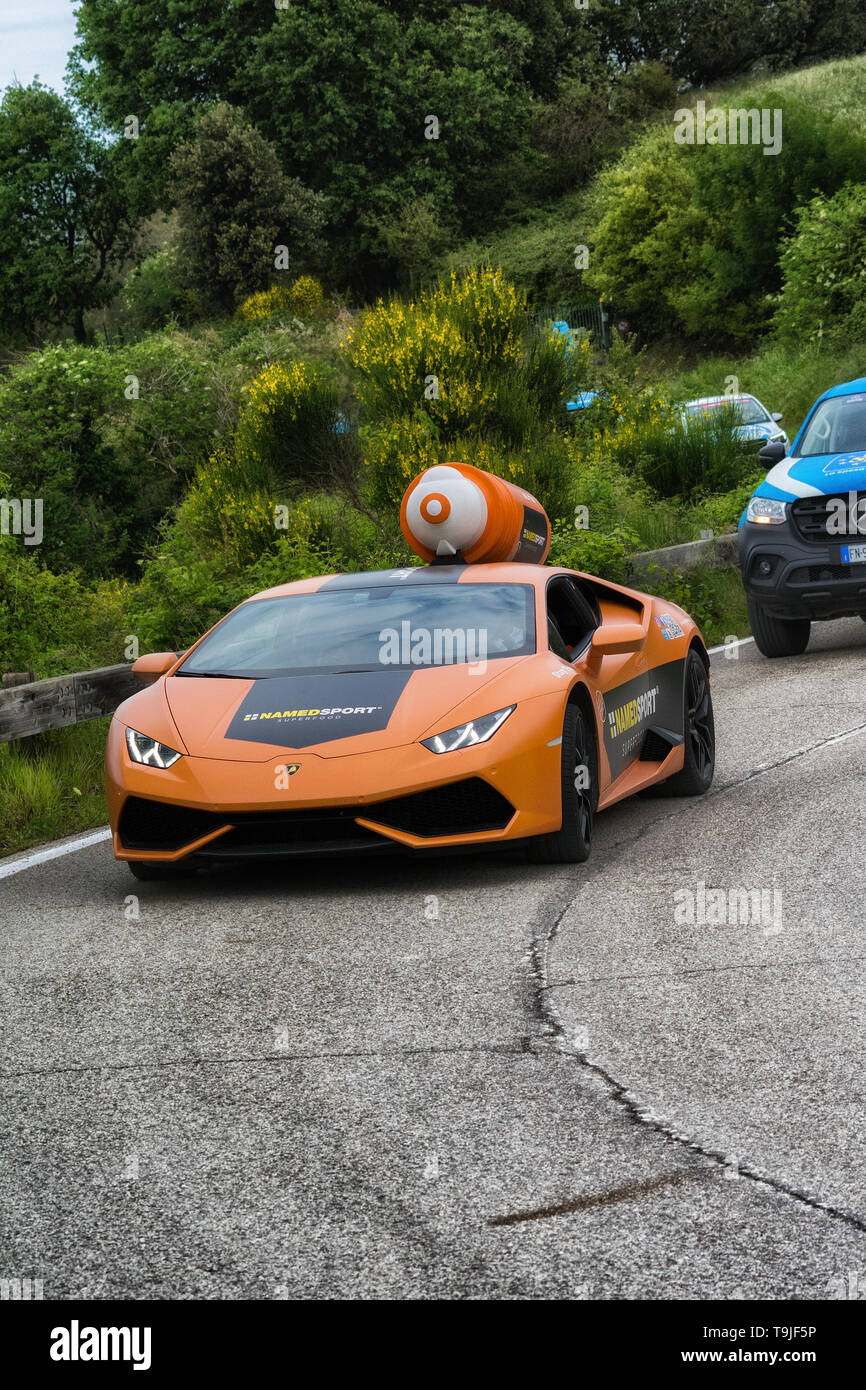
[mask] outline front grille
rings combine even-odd
[[[791,506],[791,517],[794,528],[803,540],[810,543],[823,543],[854,538],[866,539],[866,531],[860,533],[852,523],[851,509],[855,496],[858,504],[854,511],[854,518],[860,517],[866,510],[866,492],[856,492],[797,499]]]
[[[212,843],[213,853],[261,849],[265,851],[354,848],[379,845],[382,838],[356,824],[359,817],[423,838],[472,833],[504,828],[515,814],[512,804],[481,778],[472,779],[370,804],[267,812],[231,811],[209,812],[133,797],[125,802],[119,822],[119,838],[125,850],[176,851],[216,829],[229,825],[234,828]]]
[[[118,826],[120,841],[124,848],[132,850],[177,850],[227,823],[226,814],[193,809],[131,796],[124,804]]]
[[[424,838],[480,832],[504,828],[514,815],[514,806],[484,779],[474,778],[371,805],[355,811],[367,819]]]
[[[311,853],[330,851],[348,851],[385,847],[388,843],[380,835],[358,826],[355,820],[356,809],[332,808],[308,811],[236,814],[231,817],[233,828],[201,851],[211,857],[239,856],[260,854]]]

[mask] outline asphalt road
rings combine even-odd
[[[45,1297],[231,1298],[827,1298],[866,1284],[863,1025],[864,843],[866,828],[866,624],[853,621],[819,626],[804,657],[768,663],[749,644],[712,661],[720,766],[706,799],[639,799],[602,815],[588,867],[536,868],[512,854],[239,871],[172,885],[136,883],[103,842],[0,880],[3,1009],[0,1277],[43,1278]],[[728,899],[730,889],[765,890],[764,899]]]

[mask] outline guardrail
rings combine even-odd
[[[80,723],[112,713],[123,700],[144,687],[145,682],[133,674],[131,665],[123,664],[37,681],[32,681],[32,672],[3,677],[3,688],[0,692],[0,743],[30,737],[39,733]]]
[[[645,573],[653,566],[670,572],[687,571],[699,564],[708,564],[712,567],[721,568],[738,565],[738,538],[736,533],[726,533],[707,539],[684,543],[653,551],[638,553],[632,557],[631,564],[635,574]]]
[[[24,739],[47,731],[80,723],[112,713],[123,700],[144,687],[147,681],[134,675],[130,664],[123,664],[37,681],[31,672],[3,675],[0,693],[0,742]],[[701,562],[724,566],[737,563],[737,538],[735,533],[641,553],[631,559],[636,576],[646,572],[653,566],[673,571],[686,571]]]

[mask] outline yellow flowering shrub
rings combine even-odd
[[[289,287],[278,284],[249,296],[237,309],[237,316],[248,321],[262,321],[280,313],[286,313],[298,316],[319,317],[324,316],[327,306],[323,289],[318,280],[311,276],[306,275],[300,277]]]
[[[452,460],[471,464],[525,488],[539,498],[552,515],[560,515],[572,509],[576,474],[567,437],[555,430],[537,442],[532,448],[512,450],[476,435],[459,436],[445,446],[420,413],[364,428],[361,434],[369,500],[392,516],[397,514],[406,488],[413,478],[426,468]]]
[[[326,305],[323,288],[318,280],[311,276],[307,275],[298,278],[288,290],[288,308],[300,316],[319,316],[324,312]]]
[[[327,464],[334,448],[337,402],[334,392],[320,369],[302,361],[271,363],[249,383],[236,434],[237,457],[245,468],[269,469],[277,477],[306,477],[321,471]]]
[[[482,426],[494,407],[499,377],[519,365],[527,323],[525,296],[500,275],[486,268],[474,268],[461,277],[452,272],[451,278],[409,304],[397,299],[379,303],[360,315],[341,345],[358,374],[357,397],[370,416],[398,416],[422,407],[434,423],[448,434]]]
[[[402,496],[411,480],[424,469],[444,460],[438,438],[421,415],[405,416],[362,428],[362,445],[370,499],[372,503],[393,515],[398,514]]]
[[[276,538],[274,501],[266,488],[251,483],[244,470],[226,450],[220,449],[213,452],[207,461],[200,465],[186,494],[177,511],[176,527],[192,539],[201,557],[212,557],[216,552],[230,568],[241,569],[252,562],[266,549],[274,545]]]
[[[357,375],[356,392],[365,422],[361,432],[367,493],[375,506],[394,508],[408,483],[424,467],[451,458],[467,461],[524,484],[544,502],[559,505],[568,488],[562,438],[556,432],[569,393],[587,384],[591,350],[588,340],[578,335],[571,346],[550,330],[535,330],[529,322],[525,294],[490,267],[476,267],[461,275],[455,273],[410,303],[394,298],[360,314],[340,345]]]

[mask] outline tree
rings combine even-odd
[[[708,5],[705,0],[592,0],[583,18],[587,29],[597,35],[602,47],[626,68],[640,61],[660,61],[677,75],[695,84],[710,84],[745,71],[758,59],[773,68],[790,66],[798,62],[859,53],[866,44],[866,12],[860,0],[727,0],[724,5]]]
[[[72,323],[77,341],[85,340],[84,312],[107,301],[114,289],[114,271],[132,246],[137,213],[127,180],[133,151],[98,141],[60,96],[36,84],[8,88],[0,106],[0,332],[13,339],[29,338],[42,326]]]
[[[257,41],[255,63],[248,68],[248,114],[278,148],[283,164],[326,195],[330,213],[332,246],[343,276],[370,286],[382,257],[381,224],[400,220],[400,210],[418,199],[431,199],[437,222],[465,233],[496,218],[512,191],[522,151],[528,147],[531,91],[524,74],[532,48],[532,34],[519,20],[490,6],[419,6],[406,21],[378,0],[305,0],[278,12],[278,21]]]
[[[341,277],[370,285],[385,260],[379,227],[383,219],[390,224],[417,198],[432,198],[437,222],[463,232],[496,215],[513,196],[521,175],[521,150],[528,147],[530,103],[534,89],[552,93],[568,38],[566,0],[497,0],[488,3],[455,5],[447,0],[288,0],[277,9],[272,0],[250,0],[227,7],[208,0],[141,0],[132,18],[123,0],[83,0],[77,19],[81,41],[71,64],[77,97],[116,130],[130,112],[141,122],[140,159],[153,174],[153,190],[163,198],[173,144],[189,139],[191,122],[206,101],[226,101],[243,112],[276,150],[283,170],[326,197],[332,257]],[[427,120],[432,115],[440,122],[436,132]],[[581,26],[572,9],[571,28]]]
[[[240,299],[269,285],[279,258],[278,247],[287,247],[287,263],[282,267],[297,273],[298,263],[308,261],[320,248],[318,235],[324,220],[323,199],[298,181],[283,174],[275,150],[236,109],[223,102],[199,118],[190,139],[181,144],[171,159],[172,190],[181,220],[176,265],[181,283],[199,293],[205,306],[231,310]]]

